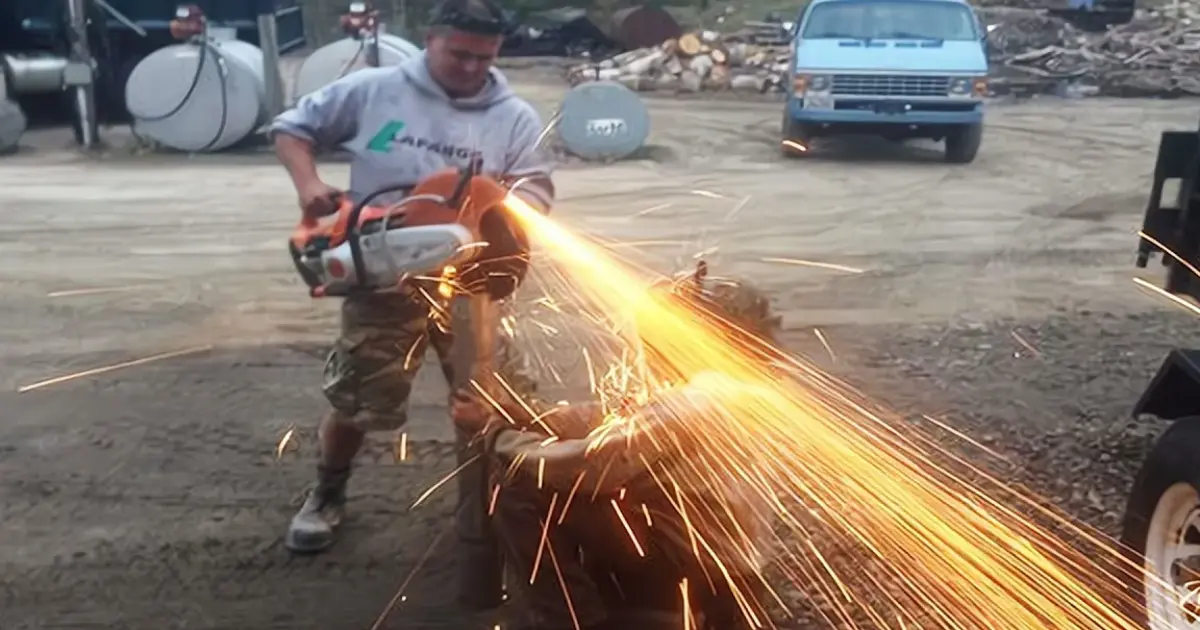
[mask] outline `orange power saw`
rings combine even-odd
[[[355,204],[344,198],[337,212],[320,221],[305,218],[289,238],[289,249],[296,269],[314,297],[340,297],[356,292],[386,291],[396,288],[407,278],[424,275],[440,275],[446,267],[466,265],[478,258],[488,244],[481,238],[480,225],[485,214],[500,207],[509,190],[499,180],[481,174],[478,161],[464,168],[439,171],[413,186],[393,186],[376,191]],[[398,204],[387,207],[369,205],[371,201],[386,193],[412,189]]]

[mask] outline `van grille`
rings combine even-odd
[[[882,96],[946,96],[949,88],[949,77],[943,76],[913,75],[866,75],[841,74],[834,75],[832,92],[836,95]]]

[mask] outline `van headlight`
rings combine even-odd
[[[830,76],[826,75],[814,75],[801,73],[794,76],[793,85],[793,90],[796,95],[802,95],[806,93],[824,93],[830,91],[832,87],[832,80]]]
[[[981,98],[987,96],[988,90],[986,77],[953,77],[950,81],[948,91],[948,95],[956,97]]]

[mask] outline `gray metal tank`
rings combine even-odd
[[[27,128],[27,120],[20,106],[14,101],[8,100],[0,94],[0,156],[16,151],[20,140]]]
[[[296,75],[294,98],[298,98],[321,88],[354,71],[367,67],[367,40],[348,37],[329,44],[314,51],[301,65]],[[412,57],[420,54],[421,48],[400,37],[385,33],[379,33],[379,67],[395,66]]]
[[[187,152],[220,151],[241,142],[267,122],[266,87],[263,71],[263,55],[259,48],[239,40],[218,40],[209,38],[203,43],[187,43],[168,46],[151,53],[135,67],[125,86],[126,105],[134,121],[134,132],[169,148]]]
[[[558,135],[569,152],[586,160],[618,160],[629,156],[646,144],[646,139],[650,134],[650,114],[637,93],[621,84],[610,81],[597,81],[574,86],[564,99],[559,110]]]

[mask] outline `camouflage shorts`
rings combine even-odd
[[[425,302],[400,294],[374,294],[346,298],[343,303],[341,317],[341,333],[327,359],[324,371],[324,393],[334,409],[350,417],[355,425],[365,431],[397,430],[406,423],[412,384],[430,346],[434,349],[441,370],[448,383],[453,382],[453,370],[450,360],[454,339],[454,321],[448,326],[441,326],[431,317],[430,306]],[[522,395],[531,394],[534,386],[523,357],[502,330],[498,335],[497,369],[506,381],[515,384]]]

